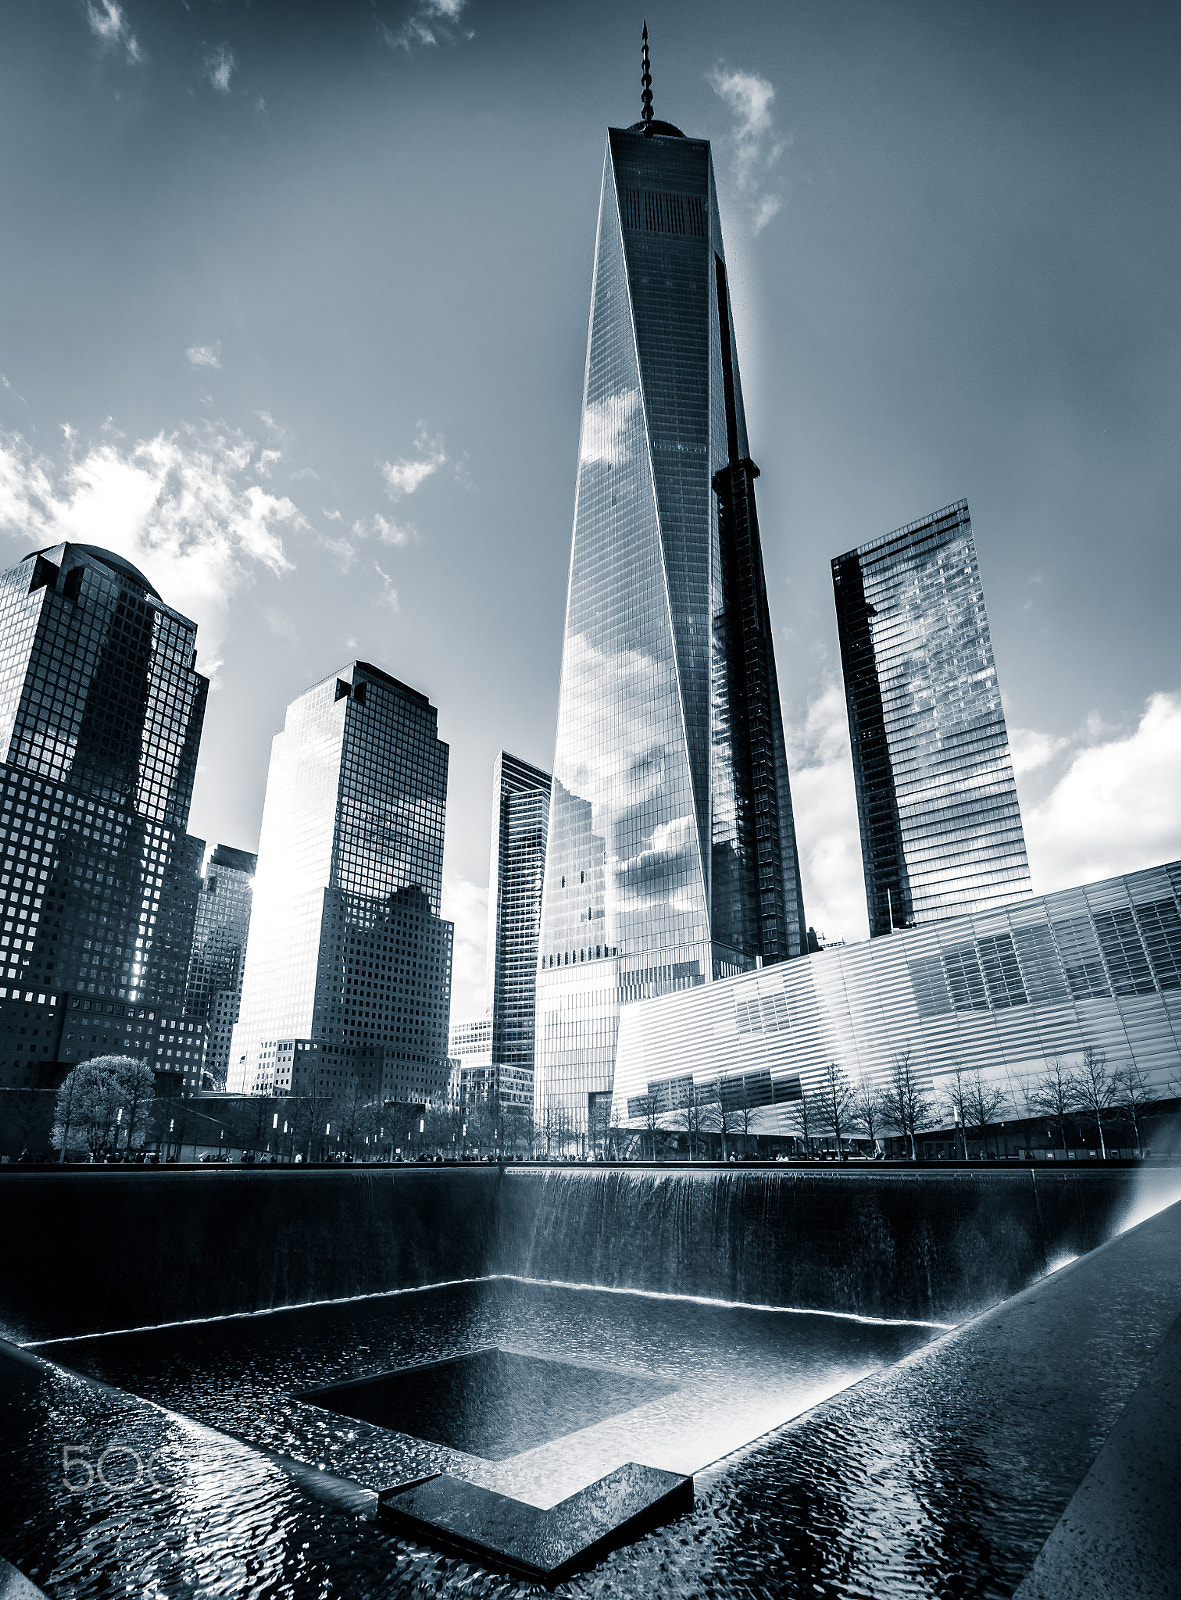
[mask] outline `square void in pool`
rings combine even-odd
[[[642,1376],[492,1348],[306,1392],[297,1397],[327,1410],[492,1461],[500,1461],[629,1410],[672,1391],[674,1386]]]

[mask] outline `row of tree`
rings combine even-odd
[[[83,1147],[99,1160],[152,1147],[176,1157],[185,1146],[247,1150],[281,1159],[390,1159],[396,1154],[563,1156],[592,1150],[608,1159],[636,1154],[654,1159],[684,1138],[691,1161],[720,1146],[720,1155],[749,1154],[765,1108],[745,1078],[680,1081],[675,1101],[651,1093],[633,1102],[627,1123],[605,1106],[584,1133],[561,1108],[551,1108],[535,1119],[530,1108],[480,1101],[436,1108],[380,1103],[355,1082],[335,1091],[216,1104],[189,1094],[158,1096],[155,1075],[144,1061],[108,1055],[78,1065],[68,1074],[57,1095],[53,1143],[63,1152]],[[1157,1097],[1135,1063],[1110,1068],[1103,1052],[1088,1048],[1077,1065],[1052,1058],[1036,1081],[1002,1083],[977,1070],[952,1069],[935,1091],[907,1049],[894,1056],[884,1082],[875,1085],[848,1076],[838,1062],[829,1062],[815,1085],[799,1089],[780,1106],[799,1145],[810,1155],[830,1140],[842,1154],[850,1140],[865,1139],[875,1150],[889,1133],[902,1137],[913,1160],[922,1134],[952,1126],[966,1160],[970,1141],[987,1155],[990,1135],[1006,1120],[1044,1118],[1065,1152],[1072,1127],[1093,1125],[1103,1157],[1114,1117],[1130,1125],[1139,1149],[1145,1108]]]
[[[1004,1120],[1044,1118],[1065,1152],[1071,1127],[1087,1122],[1095,1128],[1101,1155],[1106,1156],[1110,1122],[1119,1115],[1132,1127],[1134,1146],[1142,1147],[1141,1124],[1146,1107],[1159,1097],[1135,1062],[1110,1068],[1103,1051],[1087,1048],[1077,1066],[1052,1058],[1036,1081],[1001,1083],[977,1069],[953,1068],[936,1091],[908,1049],[896,1054],[884,1081],[876,1084],[849,1077],[837,1061],[826,1064],[818,1085],[800,1089],[781,1106],[795,1137],[809,1156],[830,1140],[840,1154],[850,1139],[864,1138],[875,1149],[889,1133],[902,1138],[912,1159],[916,1159],[919,1136],[951,1125],[967,1160],[969,1139],[987,1155],[990,1136]],[[669,1130],[686,1137],[690,1160],[707,1144],[719,1143],[723,1160],[734,1150],[746,1151],[760,1116],[745,1080],[723,1078],[694,1083],[684,1080],[675,1105],[651,1092],[631,1104],[643,1125],[645,1150],[654,1159]],[[599,1143],[617,1142],[623,1131],[613,1124],[600,1130]],[[1181,1093],[1180,1083],[1169,1085],[1170,1094]]]

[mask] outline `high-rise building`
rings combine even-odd
[[[754,488],[710,145],[654,118],[645,43],[643,116],[633,127],[608,131],[595,257],[539,957],[535,1113],[581,1127],[610,1096],[620,1005],[802,954],[806,933]]]
[[[225,1088],[233,1026],[238,1020],[245,953],[250,922],[253,882],[257,861],[255,854],[219,844],[209,858],[198,895],[185,1001],[185,1016],[201,1020],[206,1026],[205,1056],[202,1064],[201,1087],[209,1089]]]
[[[489,889],[488,960],[488,1013],[491,1020],[491,1059],[499,1067],[508,1069],[502,1076],[506,1088],[510,1084],[513,1104],[532,1102],[538,949],[551,785],[551,775],[504,751],[497,755],[494,767]]]
[[[961,501],[833,559],[832,568],[847,702],[871,936],[1006,903],[1030,892],[1030,875],[1007,734],[967,502]]]
[[[407,1103],[445,1098],[453,925],[439,918],[449,747],[437,738],[437,712],[425,696],[368,663],[356,662],[311,688],[288,707],[284,727],[274,738],[264,808],[239,1022],[233,1033],[228,1087],[231,1093],[337,1093],[356,1085],[370,1097]]]
[[[195,670],[195,625],[166,603],[142,573],[118,555],[89,545],[65,543],[29,555],[0,575],[0,900],[0,1084],[53,1086],[65,1066],[102,1052],[130,1053],[183,1076],[200,1057],[204,1030],[183,1018],[184,990],[203,844],[185,831],[209,682]]]

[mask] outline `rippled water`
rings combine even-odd
[[[495,1597],[528,1592],[528,1586],[381,1532],[327,1482],[302,1481],[264,1449],[374,1487],[420,1462],[476,1473],[506,1469],[289,1400],[294,1391],[494,1344],[585,1365],[653,1377],[673,1387],[683,1425],[676,1446],[704,1461],[739,1398],[769,1414],[827,1392],[832,1399],[696,1475],[695,1511],[561,1586],[562,1595],[747,1600],[776,1596],[978,1597],[1011,1595],[1181,1305],[1175,1270],[1155,1265],[1153,1223],[1121,1243],[1120,1268],[1090,1256],[976,1324],[930,1343],[934,1331],[503,1283],[478,1285],[50,1346],[44,1354],[116,1387],[98,1387],[63,1369],[0,1360],[0,1437],[11,1471],[0,1550],[56,1597],[102,1600],[118,1595],[326,1597]],[[628,1413],[638,1460],[677,1430],[665,1396]],[[71,1494],[63,1477],[62,1447],[87,1447],[91,1463],[108,1445],[107,1480]],[[579,1456],[607,1421],[514,1459],[558,1470]],[[650,1406],[666,1431],[641,1426]],[[150,1484],[135,1461],[156,1463]]]

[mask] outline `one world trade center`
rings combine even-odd
[[[594,1124],[609,1104],[620,1006],[800,955],[807,948],[801,886],[754,490],[758,469],[750,459],[710,145],[654,118],[645,32],[641,122],[608,132],[598,223],[539,952],[535,1048],[535,1113],[539,1123],[575,1132]]]

